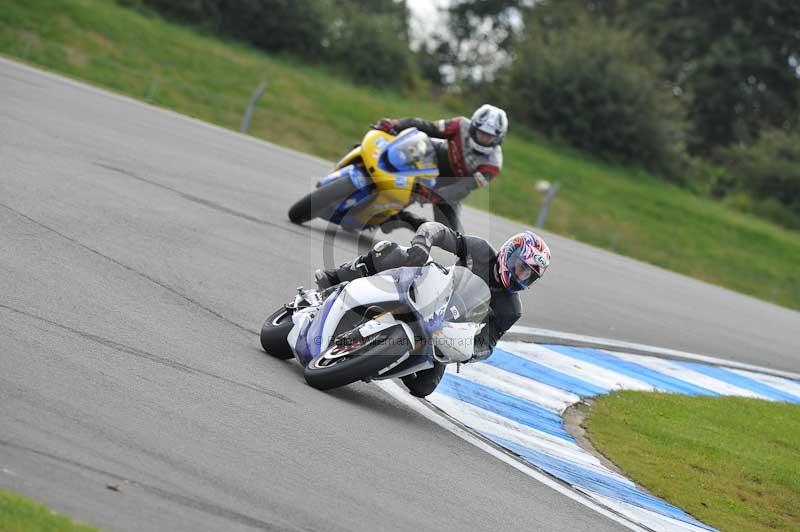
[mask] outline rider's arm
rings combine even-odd
[[[500,172],[503,162],[503,155],[502,148],[498,146],[489,154],[485,160],[480,162],[477,167],[473,176],[478,187],[482,187],[488,185]]]
[[[522,312],[521,303],[518,294],[508,294],[508,297],[504,297],[495,301],[493,297],[491,310],[484,322],[485,324],[482,330],[475,336],[474,355],[468,362],[474,362],[486,359],[491,355],[492,350],[499,340],[521,316]]]
[[[417,118],[402,118],[394,121],[395,128],[398,132],[408,128],[415,128],[431,137],[438,138],[444,138],[442,129],[439,126],[439,121],[434,122]]]
[[[428,253],[433,246],[444,250],[453,254],[458,254],[460,237],[459,233],[440,223],[436,222],[426,222],[419,226],[411,242],[413,246],[422,246]]]
[[[478,187],[482,187],[488,185],[499,173],[500,169],[498,166],[485,164],[479,166],[473,176]]]
[[[434,138],[450,138],[456,130],[455,119],[446,120],[430,121],[419,118],[401,118],[399,119],[391,120],[392,128],[398,132],[408,128],[415,128]]]

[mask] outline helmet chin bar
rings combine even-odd
[[[484,146],[475,141],[470,135],[468,139],[469,141],[470,149],[483,154],[489,154],[494,150],[494,146]]]
[[[497,136],[490,132],[484,130],[480,128],[476,128],[474,133],[475,133],[474,139],[477,144],[488,147],[494,146],[498,145],[498,140]]]

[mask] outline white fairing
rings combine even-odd
[[[403,328],[409,340],[409,345],[414,345],[414,334],[410,327],[405,323],[396,319],[392,314],[386,313],[374,319],[370,320],[358,330],[362,337],[366,338],[386,329],[399,325]]]
[[[287,336],[287,342],[296,355],[296,346],[300,332],[304,330],[313,319],[320,307],[316,306],[314,307],[310,307],[293,313],[292,318],[294,325]]]
[[[417,311],[426,319],[428,319],[445,306],[449,298],[452,287],[451,273],[444,273],[439,268],[433,267],[428,267],[423,269],[420,276],[413,283],[415,291],[413,299],[411,301]]]
[[[390,301],[397,301],[399,297],[393,280],[390,276],[376,275],[370,277],[357,279],[348,283],[332,306],[326,319],[322,332],[320,351],[324,351],[328,346],[339,323],[346,312],[355,307]],[[409,336],[413,341],[413,333]]]
[[[451,299],[457,284],[463,280],[465,268],[461,268],[461,281],[455,275],[457,267],[446,270],[434,264],[422,268],[412,283],[408,294],[398,294],[397,283],[392,275],[377,275],[352,281],[346,285],[331,304],[320,334],[319,352],[323,353],[329,348],[339,323],[348,311],[358,307],[368,308],[371,304],[385,307],[387,302],[407,302],[413,306],[424,322],[423,329],[433,334],[432,343],[436,348],[434,356],[442,363],[462,362],[471,358],[474,352],[474,337],[484,326],[480,323],[465,322]],[[384,313],[360,326],[359,331],[362,337],[369,337],[383,330],[400,324],[412,345],[416,342],[415,334],[410,326],[390,313]],[[320,311],[321,303],[297,311],[291,316],[294,324],[286,339],[294,352],[298,355],[296,347],[301,334],[306,334],[312,321]],[[450,317],[445,317],[449,306]],[[451,318],[457,321],[443,321]]]
[[[437,349],[434,355],[438,361],[445,363],[458,362],[464,362],[470,359],[474,353],[474,342],[475,336],[482,328],[483,324],[445,322],[440,334],[435,334],[433,338],[434,345]]]

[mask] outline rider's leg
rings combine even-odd
[[[380,226],[382,231],[387,234],[398,228],[406,228],[416,232],[417,228],[428,220],[410,212],[404,210],[393,216],[386,221]]]
[[[365,263],[366,255],[357,257],[351,262],[342,264],[337,268],[329,270],[317,269],[315,272],[315,281],[319,289],[324,289],[344,282],[371,275]]]
[[[375,274],[388,269],[404,266],[406,262],[406,253],[398,244],[388,241],[380,241],[365,255],[357,257],[351,262],[345,263],[333,270],[316,270],[315,279],[319,288],[323,289],[340,283]]]
[[[435,221],[443,224],[460,233],[463,233],[463,227],[460,220],[461,204],[457,202],[452,203],[439,203],[433,205],[434,219]]]

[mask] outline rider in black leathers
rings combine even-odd
[[[487,358],[500,338],[521,317],[522,307],[518,291],[525,289],[543,274],[550,262],[550,252],[543,240],[529,230],[513,236],[504,244],[499,253],[484,239],[473,236],[464,236],[439,222],[426,222],[419,225],[408,249],[388,241],[378,242],[369,253],[333,270],[317,270],[315,275],[318,285],[322,288],[401,266],[420,266],[428,260],[431,248],[435,246],[456,255],[459,260],[459,264],[468,268],[485,282],[491,293],[490,309],[483,321],[485,325],[475,338],[474,354],[469,362],[479,361]],[[434,368],[418,372],[402,379],[413,395],[420,397],[427,396],[436,388],[445,370],[445,365],[435,361]]]

